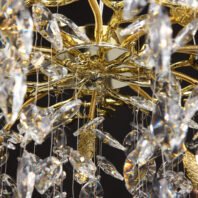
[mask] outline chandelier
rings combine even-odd
[[[59,12],[59,7],[74,4],[78,5],[79,1],[73,0],[0,0],[0,106],[1,112],[0,149],[0,197],[7,198],[32,198],[34,189],[41,195],[46,197],[63,198],[68,196],[62,185],[67,176],[65,165],[69,163],[72,167],[73,180],[81,186],[79,198],[101,198],[106,196],[100,181],[102,172],[123,182],[132,197],[158,197],[162,198],[173,197],[188,197],[191,192],[198,190],[198,124],[196,120],[196,113],[198,109],[198,47],[196,43],[196,36],[198,28],[198,0],[99,0],[87,0],[92,11],[95,23],[79,26],[69,18]],[[111,131],[106,132],[103,124],[114,112],[120,106],[127,106],[134,118],[131,122],[131,131],[125,136],[124,140],[117,140]],[[117,170],[116,165],[102,153],[102,144],[115,148],[115,152],[120,150],[126,155],[126,159],[123,163],[123,173]],[[16,179],[6,172],[10,150],[20,150],[16,172]],[[73,124],[78,127],[73,127],[72,137],[76,143],[76,147],[67,143],[67,134],[65,127]],[[46,140],[50,142],[48,156],[43,159],[40,155],[43,151],[36,148],[40,145],[45,144]],[[112,10],[112,16],[108,24],[103,22],[104,7]]]

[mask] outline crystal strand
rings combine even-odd
[[[102,0],[100,0],[99,6],[100,8],[101,14],[103,17],[104,4]]]

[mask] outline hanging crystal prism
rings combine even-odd
[[[63,48],[63,43],[60,30],[57,22],[56,18],[54,18],[50,10],[41,4],[34,4],[32,8],[34,24],[36,28],[36,29],[44,38],[50,42],[54,48],[58,50],[62,50]]]
[[[136,130],[132,130],[132,131],[128,133],[125,137],[123,141],[123,145],[125,148],[125,152],[127,156],[132,150],[134,150],[137,144],[137,140],[139,135],[142,135],[137,133],[139,132]]]
[[[94,129],[92,130],[97,137],[106,144],[113,147],[123,151],[125,151],[125,147],[121,145],[118,141],[111,136],[112,135],[106,132],[102,132],[102,131],[98,129]]]
[[[51,79],[52,81],[59,80],[67,76],[68,72],[68,70],[64,67],[60,65],[52,64],[51,64],[48,62],[45,63],[45,61],[40,68],[41,72]]]
[[[29,153],[26,151],[24,151],[22,157],[19,161],[17,172],[17,186],[18,194],[19,198],[31,198],[32,196],[33,191],[35,182],[35,174],[34,169],[36,165],[37,161],[35,156],[34,155]]]
[[[169,69],[172,46],[172,30],[168,15],[165,13],[161,6],[151,2],[150,7],[150,16],[148,20],[148,35],[149,45],[151,52],[151,59],[154,60],[156,73],[165,72],[165,73],[169,72]]]
[[[146,5],[147,5],[147,1],[145,0],[124,0],[123,18],[127,20],[128,19],[130,19],[141,12]]]
[[[134,165],[138,165],[140,167],[147,163],[150,160],[154,153],[156,145],[155,144],[149,136],[144,136],[137,142],[137,146],[136,147],[126,158],[133,162]]]
[[[72,118],[79,112],[81,104],[82,104],[82,101],[78,99],[77,99],[75,100],[74,100],[67,102],[55,111],[53,117],[54,121],[53,126],[54,128],[60,126],[61,124],[62,126],[64,122],[65,123],[69,122],[71,118]]]
[[[79,198],[103,198],[104,194],[103,189],[99,181],[97,180],[91,180],[85,184],[83,185],[85,186],[82,186],[79,196]]]
[[[95,128],[101,124],[104,120],[104,117],[97,117],[95,118],[87,123],[87,124],[84,125],[75,132],[72,134],[75,136],[81,135],[79,134],[84,131],[95,127]]]
[[[81,155],[80,154],[78,151],[73,150],[70,155],[69,160],[74,169],[76,173],[75,174],[75,178],[77,182],[81,184],[86,183],[89,179],[93,179],[95,178],[96,168],[95,164],[89,159],[87,159]]]
[[[37,165],[35,169],[36,178],[35,179],[35,187],[40,194],[44,194],[50,187],[57,183],[59,178],[61,177],[63,170],[61,162],[56,158],[52,156],[40,161]]]
[[[105,158],[105,157],[97,155],[97,163],[98,167],[99,167],[107,174],[113,177],[122,181],[123,180],[123,176],[118,172],[114,165]]]
[[[90,41],[86,34],[82,32],[81,31],[79,28],[72,20],[61,14],[56,14],[58,13],[54,14],[53,15],[53,16],[57,21],[60,28],[64,33],[68,34],[74,38],[81,40],[85,42],[90,42]]]
[[[187,44],[191,39],[192,41],[193,35],[194,37],[198,29],[198,19],[194,19],[181,30],[180,31],[177,35],[175,39],[174,40],[173,47],[173,51],[175,51],[181,47],[182,47]]]
[[[46,137],[50,132],[51,131],[53,122],[52,113],[50,110],[50,109],[45,108],[41,108],[33,104],[32,104],[23,109],[23,110],[21,113],[20,118],[20,122],[22,126],[21,130],[20,128],[20,133],[23,133],[25,130],[25,135],[24,139],[22,143],[22,146],[25,146],[26,142],[26,140],[30,139],[34,140],[37,144],[41,144],[45,139]]]
[[[26,87],[25,78],[23,74],[19,73],[13,73],[12,76],[9,76],[1,75],[0,80],[0,106],[5,116],[8,123],[14,123],[18,116],[18,114],[20,110],[24,100],[24,98],[26,91]]]

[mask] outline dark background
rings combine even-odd
[[[103,126],[104,131],[111,133],[113,137],[120,141],[122,143],[124,138],[128,132],[132,130],[131,124],[134,120],[137,115],[137,110],[134,117],[134,109],[129,109],[126,105],[116,108],[116,111],[112,111],[106,116],[104,121]],[[63,14],[73,20],[79,26],[87,24],[94,24],[94,18],[90,8],[87,0],[79,0],[79,1],[70,5],[58,8],[58,12]],[[104,191],[104,198],[131,198],[131,196],[126,189],[124,182],[118,180],[112,177],[105,174],[101,170],[101,183],[103,187]],[[123,172],[123,167],[126,156],[122,151],[113,148],[103,144],[102,148],[102,152],[104,156],[116,166],[117,170],[121,173]],[[21,156],[21,149],[17,148],[16,152],[10,150],[10,155],[7,166],[7,173],[16,179],[17,157]],[[64,169],[67,173],[67,177],[63,185],[63,189],[68,193],[68,197],[71,198],[72,197],[72,167],[68,164],[64,165]],[[69,146],[76,148],[76,139],[73,135],[73,133],[77,127],[77,122],[73,122],[65,127],[65,132],[67,136],[67,141]],[[50,137],[40,146],[36,146],[36,153],[39,157],[44,158],[49,156],[50,142]],[[107,24],[112,14],[111,10],[105,7],[103,16],[104,24]],[[73,197],[78,197],[81,186],[75,182],[74,185],[74,190],[75,194]],[[197,73],[192,70],[190,68],[181,70],[184,72],[188,72],[191,76],[197,77]],[[178,54],[173,56],[173,60],[184,59],[189,56]],[[138,95],[127,88],[120,90],[124,93],[134,95]],[[47,97],[37,104],[45,107],[47,103]],[[33,197],[38,198],[43,196],[39,195],[35,190]],[[69,96],[68,92],[63,93],[63,99]],[[174,28],[176,33],[181,28],[176,26]],[[31,151],[33,150],[33,145],[31,145],[27,148]],[[53,8],[51,12],[57,12],[57,8]],[[3,173],[6,167],[2,167]],[[149,117],[145,121],[149,122]],[[142,122],[139,118],[139,123],[143,123]],[[51,102],[55,99],[52,97]]]

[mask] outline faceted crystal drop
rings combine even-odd
[[[66,141],[66,136],[65,132],[63,128],[57,128],[53,133],[53,140],[54,138],[53,142],[54,144],[53,148],[53,152],[58,159],[63,163],[66,163],[68,161],[70,153],[71,153],[71,148],[68,146],[66,146],[67,140]]]
[[[79,28],[72,20],[61,14],[53,14],[53,16],[57,21],[61,30],[65,33],[66,33],[77,39],[81,40],[85,42],[90,42],[90,41],[86,34],[82,32],[81,31]]]
[[[170,190],[171,188],[173,192],[179,196],[184,197],[182,196],[187,196],[192,190],[193,189],[192,184],[185,176],[183,172],[177,172],[177,173],[173,171],[166,171],[164,176],[168,182]]]
[[[84,131],[90,129],[93,127],[94,128],[95,126],[95,128],[99,125],[104,121],[104,117],[97,117],[95,118],[87,123],[87,124],[84,125],[75,132],[72,134],[75,136],[79,136],[77,135],[81,134],[79,133]]]
[[[0,177],[0,194],[1,198],[15,198],[15,197],[17,198],[17,193],[16,184],[15,182],[9,175],[5,174],[1,174]]]
[[[43,196],[45,198],[53,198],[51,197],[56,198],[67,198],[67,193],[66,192],[62,192],[62,190],[60,186],[56,186],[56,184],[54,187],[47,190]]]
[[[32,196],[33,188],[34,190],[35,178],[34,167],[36,164],[37,163],[36,158],[33,154],[31,154],[26,151],[24,151],[23,155],[19,162],[17,172],[17,186],[18,194],[19,198],[31,198]]]
[[[138,142],[136,147],[127,157],[129,160],[133,162],[133,164],[138,165],[140,167],[145,164],[150,160],[154,153],[155,149],[155,143],[148,137],[142,137]]]
[[[161,102],[158,102],[152,116],[151,127],[150,125],[151,132],[155,137],[155,138],[159,143],[163,142],[167,135],[168,131],[165,121],[165,117],[164,119],[165,114],[164,110],[165,108],[164,106],[165,104]]]
[[[82,187],[79,195],[79,198],[103,198],[104,194],[103,189],[99,181],[95,180],[91,181],[93,180],[91,180]]]
[[[63,48],[63,43],[60,30],[56,19],[52,16],[52,14],[49,9],[45,7],[41,4],[34,4],[32,8],[33,14],[34,24],[36,28],[36,29],[44,38],[50,42],[54,48],[58,50],[62,50]]]
[[[75,174],[76,181],[81,184],[82,184],[88,181],[88,179],[95,179],[96,167],[92,160],[86,159],[85,157],[81,156],[79,152],[74,150],[74,151],[71,152],[69,160],[74,169],[76,173]]]
[[[25,78],[23,74],[17,73],[10,76],[6,76],[2,75],[0,78],[0,107],[4,113],[5,116],[8,123],[14,123],[18,116],[18,114],[20,110],[24,100],[24,98],[26,91],[26,87]]]
[[[50,109],[46,108],[40,108],[33,104],[32,104],[23,109],[23,110],[21,113],[20,118],[20,122],[22,126],[22,129],[20,129],[20,132],[23,133],[23,129],[24,129],[26,138],[23,140],[31,138],[33,140],[38,144],[44,143],[43,142],[48,134],[50,133],[53,122],[52,116],[52,112],[50,112]],[[25,143],[24,141],[23,144]]]
[[[158,99],[160,100],[164,100],[164,101],[170,98],[179,104],[180,104],[181,94],[181,88],[180,84],[172,74],[164,73],[165,74],[160,74],[156,76],[156,80],[157,81],[153,82],[153,91]]]
[[[45,59],[44,54],[43,53],[38,51],[39,52],[33,52],[31,58],[31,62],[30,69],[35,68],[37,69],[40,68],[40,67],[44,61]]]
[[[31,52],[32,51],[33,35],[33,22],[30,14],[28,10],[24,10],[20,12],[19,16],[16,21],[17,25],[18,33],[17,43],[19,43],[18,48],[17,48],[21,54],[21,57],[25,59],[26,57],[24,56],[28,56]]]
[[[118,141],[111,136],[112,135],[106,132],[102,132],[101,130],[95,129],[93,130],[92,130],[97,137],[101,140],[104,142],[102,143],[108,144],[108,145],[123,151],[125,151],[125,147],[121,145]]]
[[[147,2],[146,0],[124,0],[123,18],[127,20],[128,19],[130,19],[141,12],[144,7],[146,6]]]
[[[141,186],[142,188],[142,182],[144,181],[148,182],[152,182],[153,179],[156,173],[156,164],[154,160],[149,161],[148,163],[141,167],[135,166],[130,159],[126,159],[123,170],[124,179],[125,181],[125,185],[130,194],[134,195],[135,193],[136,195],[136,190],[138,193],[138,190]]]
[[[169,73],[170,58],[171,54],[172,38],[172,30],[168,15],[165,13],[161,6],[154,3],[153,3],[151,4],[150,5],[150,13],[151,15],[148,22],[148,26],[149,34],[148,33],[149,44],[152,54],[151,53],[151,58],[155,63],[155,67],[156,73],[160,73],[160,72],[164,73]]]
[[[147,110],[148,111],[153,111],[155,105],[154,104],[152,101],[144,99],[144,98],[138,96],[134,96],[130,98],[130,100],[132,104],[133,105],[138,108]]]
[[[81,100],[77,99],[77,100],[70,101],[66,103],[58,109],[55,112],[53,116],[54,120],[53,127],[57,127],[61,125],[65,122],[67,122],[73,117],[77,114],[80,109],[81,103],[82,103]]]
[[[160,180],[155,182],[153,185],[154,192],[155,196],[162,198],[170,198],[177,197],[173,194],[175,193],[170,189],[168,188],[168,184],[169,185],[167,180],[164,178],[160,179]]]
[[[38,163],[35,170],[36,178],[35,182],[35,186],[37,190],[40,194],[44,194],[50,187],[57,183],[57,180],[61,177],[62,173],[62,165],[60,161],[56,158],[52,156],[45,159]]]
[[[137,142],[138,132],[137,130],[133,130],[127,134],[124,139],[123,144],[123,145],[126,149],[125,152],[127,156],[131,151],[135,149]]]
[[[122,181],[123,180],[123,176],[118,172],[114,165],[105,158],[106,157],[100,156],[98,154],[97,159],[97,163],[98,167],[99,167],[107,174],[112,176],[113,177]]]
[[[41,68],[40,68],[42,73],[44,74],[53,80],[59,80],[67,76],[68,71],[65,67],[58,65],[43,64]]]
[[[193,21],[188,24],[179,32],[174,40],[173,47],[173,51],[176,51],[179,47],[183,47],[185,45],[191,40],[192,40],[193,37],[196,33],[198,29],[198,19],[194,19]]]
[[[139,18],[136,20],[131,24],[125,28],[121,30],[120,34],[121,36],[125,36],[133,34],[139,31],[144,28],[146,24],[146,20],[145,18],[141,19],[141,17],[139,20]]]
[[[57,149],[61,150],[62,149],[66,146],[66,136],[65,132],[63,128],[58,128],[53,132],[54,136],[53,134],[54,142],[53,140],[54,146],[54,148]]]

